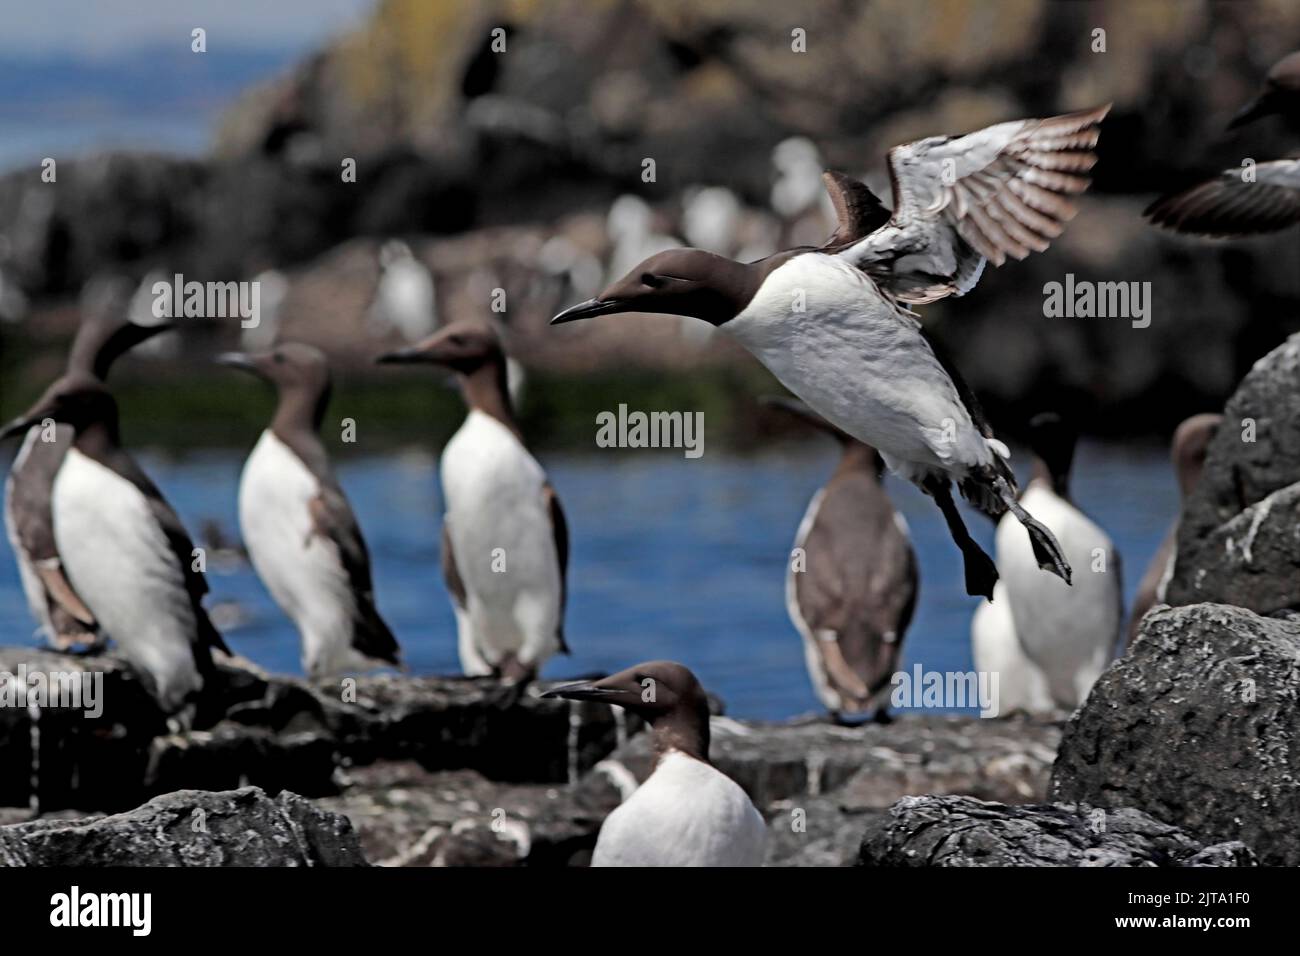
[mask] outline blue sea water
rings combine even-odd
[[[571,534],[567,636],[573,655],[555,657],[543,671],[547,678],[615,670],[649,658],[676,658],[691,667],[736,717],[779,720],[820,710],[807,677],[799,638],[784,607],[784,574],[797,525],[811,496],[834,468],[837,451],[828,443],[789,444],[758,455],[709,454],[692,461],[669,449],[541,455],[566,508]],[[345,459],[337,465],[372,552],[379,607],[403,645],[405,659],[415,674],[458,673],[453,616],[440,574],[438,550],[441,507],[434,454],[413,450],[382,457]],[[1126,603],[1174,515],[1177,495],[1165,452],[1153,446],[1081,444],[1072,488],[1077,502],[1112,535],[1123,560]],[[920,604],[904,645],[904,666],[940,670],[971,670],[969,623],[977,600],[964,595],[960,558],[933,503],[909,486],[889,478],[890,493],[910,524],[921,572]],[[230,648],[274,672],[301,674],[297,635],[246,563],[211,556],[209,605],[232,605],[231,624],[224,629]],[[152,451],[139,456],[199,543],[205,523],[215,522],[231,540],[237,539],[236,494],[243,453],[231,450],[171,457]],[[15,565],[7,554],[0,561],[0,644],[35,644]],[[968,512],[971,532],[991,551],[992,525]],[[1022,480],[1026,455],[1016,453]]]

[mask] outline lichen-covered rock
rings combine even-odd
[[[362,866],[367,865],[351,823],[343,815],[322,810],[296,794],[283,792],[273,799],[259,788],[250,787],[228,792],[182,791],[160,796],[131,811],[111,816],[74,820],[48,819],[0,827],[0,866]]]
[[[1049,805],[1008,806],[966,797],[906,797],[870,826],[863,839],[857,865],[903,867],[955,866],[1254,866],[1253,853],[1239,842],[1217,844],[1209,847],[1177,828],[1132,808],[1101,810],[1085,806]]]
[[[1175,569],[1166,591],[1166,602],[1175,605],[1208,602],[1231,604],[1265,614],[1300,608],[1300,332],[1256,363],[1225,407],[1225,420],[1209,447],[1202,477],[1185,505],[1179,527]]]
[[[1300,623],[1266,618],[1238,608],[1209,604],[1157,609],[1146,616],[1138,638],[1126,654],[1103,675],[1065,729],[1052,777],[1051,799],[1107,807],[1137,807],[1208,842],[1239,840],[1253,848],[1263,864],[1300,865],[1300,713]]]

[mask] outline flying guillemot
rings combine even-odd
[[[275,413],[244,465],[239,488],[240,527],[253,566],[281,609],[293,620],[301,636],[303,669],[314,679],[385,666],[400,666],[398,643],[375,606],[369,552],[349,502],[332,469],[319,432],[330,397],[331,381],[327,359],[319,349],[299,343],[282,343],[267,352],[255,354],[227,353],[218,357],[220,363],[249,371],[275,386],[277,397]]]
[[[786,609],[803,640],[806,663],[817,696],[836,721],[846,715],[864,713],[874,705],[876,720],[885,719],[890,677],[896,670],[904,637],[914,611],[918,588],[917,564],[906,522],[893,506],[881,481],[884,465],[876,451],[830,424],[802,403],[778,398],[765,398],[764,404],[785,410],[838,440],[842,450],[838,465],[824,487],[814,495],[799,526],[786,579]]]
[[[768,837],[764,820],[743,789],[709,762],[709,710],[707,698],[695,675],[683,665],[669,661],[646,662],[600,680],[566,685],[546,692],[542,697],[601,702],[621,707],[640,716],[650,725],[656,760],[650,776],[603,822],[592,857],[591,866],[761,866]]]
[[[75,435],[55,478],[51,503],[55,542],[70,584],[98,623],[144,679],[162,709],[183,725],[194,722],[205,691],[213,688],[212,648],[229,653],[200,601],[208,589],[191,541],[175,511],[120,443],[117,404],[101,380],[75,372],[56,380],[27,412],[0,430],[0,439],[17,434],[46,419],[72,427]]]
[[[1171,443],[1171,458],[1178,485],[1181,506],[1185,506],[1188,499],[1199,482],[1204,468],[1209,445],[1224,417],[1220,414],[1198,414],[1183,421],[1176,430]],[[1153,557],[1139,585],[1132,608],[1126,642],[1131,644],[1139,632],[1142,619],[1150,608],[1165,601],[1166,588],[1173,577],[1179,521],[1176,517]]]
[[[833,172],[825,177],[840,223],[830,240],[820,248],[794,248],[747,265],[698,250],[672,250],[651,257],[595,298],[559,313],[552,324],[621,312],[668,313],[696,317],[731,333],[793,392],[834,425],[878,450],[890,471],[916,484],[936,500],[965,559],[967,593],[991,596],[998,571],[970,536],[950,493],[953,480],[967,499],[995,518],[1009,509],[1028,530],[1038,565],[1069,581],[1070,568],[1052,533],[1020,507],[1005,445],[998,441],[957,371],[936,352],[907,306],[965,293],[975,286],[987,259],[997,265],[1045,249],[1076,211],[1071,197],[1086,189],[1101,121],[1109,106],[1061,116],[1003,123],[961,137],[933,137],[895,148],[888,154],[895,201],[892,215],[863,184]]]
[[[1184,190],[1160,197],[1143,212],[1155,224],[1181,233],[1219,238],[1234,238],[1281,230],[1300,222],[1300,157],[1248,164],[1225,170],[1215,177]],[[1228,128],[1235,129],[1270,115],[1280,116],[1292,123],[1300,123],[1300,50],[1283,58],[1270,69],[1261,92],[1234,117]]]
[[[1038,574],[1035,557],[1008,515],[996,527],[996,556],[1001,577],[993,605],[1004,592],[1006,606],[989,613],[983,605],[972,622],[973,655],[977,672],[999,672],[999,709],[1004,712],[1019,708],[1034,711],[1056,708],[1071,711],[1081,703],[1114,655],[1123,617],[1120,561],[1110,537],[1072,502],[1069,485],[1077,433],[1056,414],[1042,414],[1030,421],[1030,447],[1034,454],[1034,473],[1021,498],[1022,504],[1054,529],[1066,556],[1076,569],[1072,586]]]
[[[460,320],[446,326],[420,344],[378,357],[381,363],[434,363],[456,372],[470,413],[442,452],[441,477],[446,506],[442,532],[442,564],[457,620],[459,657],[466,675],[494,676],[519,687],[533,678],[550,655],[567,649],[563,633],[568,542],[567,524],[557,496],[541,466],[528,450],[514,417],[506,383],[506,359],[496,334],[488,325]]]
[[[39,422],[29,429],[10,470],[5,489],[5,521],[28,606],[46,640],[58,650],[99,644],[96,619],[68,580],[55,538],[51,502],[55,478],[74,437],[71,427],[53,422],[47,427]],[[144,326],[125,320],[114,301],[108,308],[89,313],[79,327],[69,352],[66,374],[103,382],[117,359],[135,345],[174,327],[170,322]]]

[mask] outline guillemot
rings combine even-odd
[[[934,137],[895,148],[888,153],[895,200],[892,215],[863,184],[831,172],[825,178],[840,224],[830,240],[820,248],[794,248],[747,265],[698,250],[674,250],[652,256],[594,299],[569,308],[552,319],[552,325],[621,311],[691,315],[731,333],[791,390],[831,423],[879,451],[890,471],[916,484],[936,500],[965,559],[967,593],[991,596],[997,568],[968,534],[950,492],[953,480],[967,499],[993,517],[1010,510],[1028,530],[1038,565],[1069,581],[1070,568],[1054,536],[1019,505],[1005,445],[998,441],[956,370],[939,356],[906,304],[925,303],[973,289],[987,259],[997,265],[1045,249],[1076,210],[1070,197],[1085,190],[1105,107],[1056,117],[1004,123],[961,137]]]
[[[5,525],[16,559],[26,600],[39,629],[51,646],[62,650],[99,644],[95,617],[68,581],[54,536],[51,502],[55,478],[74,437],[71,427],[53,422],[49,427],[37,423],[28,430],[10,470],[5,487]],[[139,325],[124,319],[113,300],[108,306],[89,313],[79,327],[71,346],[65,373],[104,382],[115,360],[134,346],[174,326],[170,323]]]
[[[836,439],[842,448],[838,465],[824,487],[814,495],[799,526],[786,578],[786,609],[803,640],[807,669],[818,697],[837,722],[845,715],[864,713],[874,705],[876,720],[885,719],[889,679],[896,669],[904,637],[917,601],[918,580],[917,565],[906,522],[893,506],[881,482],[884,465],[876,451],[827,422],[802,403],[767,397],[764,404],[788,411]]]
[[[1204,466],[1209,444],[1223,420],[1222,414],[1198,414],[1183,421],[1176,430],[1171,443],[1171,459],[1178,486],[1181,504],[1184,505],[1199,482]],[[1135,639],[1140,629],[1141,620],[1153,605],[1164,602],[1167,585],[1173,576],[1176,553],[1175,548],[1179,521],[1177,516],[1156,551],[1139,585],[1132,609],[1126,639],[1129,644]]]
[[[649,722],[657,761],[649,777],[603,821],[593,855],[591,866],[760,866],[763,861],[767,835],[765,822],[743,789],[709,762],[709,711],[707,698],[694,674],[687,667],[672,661],[649,661],[597,681],[566,685],[546,692],[542,697],[603,702],[629,710]]]
[[[213,686],[212,648],[229,653],[200,602],[208,588],[189,535],[163,495],[120,444],[117,404],[103,383],[91,376],[73,373],[56,380],[27,412],[0,430],[0,439],[21,432],[46,419],[71,426],[75,435],[55,478],[51,503],[55,541],[70,583],[101,627],[140,673],[161,708],[185,725],[194,720],[203,692]]]
[[[1234,238],[1281,230],[1300,222],[1300,157],[1248,164],[1225,170],[1218,175],[1184,190],[1162,196],[1144,210],[1144,214],[1155,224],[1180,233],[1221,238]],[[1270,115],[1277,115],[1292,123],[1300,123],[1300,50],[1279,60],[1269,71],[1259,94],[1241,109],[1227,127],[1232,130]]]
[[[514,417],[506,383],[506,359],[494,330],[471,320],[451,323],[420,344],[378,357],[381,363],[433,363],[451,369],[458,375],[470,413],[442,452],[441,476],[446,508],[442,531],[442,565],[457,620],[459,656],[465,673],[472,676],[492,675],[519,687],[533,678],[546,660],[559,650],[567,653],[563,632],[569,532],[559,500],[539,462],[529,453]]]
[[[1044,685],[1055,707],[1073,711],[1083,700],[1114,654],[1123,617],[1120,561],[1109,536],[1072,502],[1069,484],[1077,433],[1056,414],[1043,414],[1030,421],[1030,447],[1034,454],[1034,473],[1021,498],[1023,505],[1053,527],[1068,560],[1077,568],[1072,587],[1038,573],[1034,555],[1008,515],[999,522],[995,536],[997,560],[1007,607],[991,617],[986,611],[972,626],[976,670],[1000,672],[999,695],[1004,682],[1012,698],[1025,697],[1013,705],[1001,700],[1002,709],[1042,710]]]
[[[240,528],[253,566],[281,609],[293,620],[301,636],[303,668],[314,679],[384,666],[400,666],[398,643],[375,606],[369,552],[349,502],[332,469],[319,433],[332,388],[326,355],[312,346],[283,342],[267,352],[256,354],[226,353],[216,359],[220,363],[251,372],[274,385],[278,396],[275,414],[244,465],[239,491]]]

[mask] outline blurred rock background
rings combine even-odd
[[[1227,135],[1226,121],[1252,94],[1271,62],[1300,45],[1300,7],[1288,0],[1189,3],[1182,0],[964,0],[785,3],[774,0],[546,0],[507,2],[380,0],[361,23],[229,103],[203,156],[132,150],[59,159],[57,184],[42,183],[38,165],[24,165],[0,177],[0,411],[6,417],[55,375],[92,281],[184,275],[187,280],[262,279],[265,340],[275,335],[319,343],[339,362],[348,399],[364,409],[383,399],[385,419],[428,412],[427,380],[371,370],[368,357],[415,332],[384,312],[385,276],[411,301],[432,301],[438,321],[474,316],[497,321],[531,376],[524,413],[541,442],[590,442],[590,414],[624,401],[639,407],[707,408],[739,444],[755,438],[751,397],[771,381],[727,339],[669,317],[546,330],[545,320],[562,305],[592,295],[611,275],[664,244],[708,242],[730,256],[757,257],[787,244],[820,241],[831,229],[814,178],[822,165],[860,174],[887,200],[884,154],[896,142],[1113,101],[1093,185],[1076,220],[1048,252],[988,273],[972,295],[925,308],[925,322],[954,354],[1000,430],[1014,435],[1030,414],[1049,406],[1075,413],[1086,431],[1118,437],[1165,435],[1188,413],[1218,408],[1250,365],[1300,327],[1300,238],[1292,232],[1228,245],[1177,238],[1152,230],[1139,215],[1152,196],[1249,158],[1270,159],[1300,149],[1300,132],[1270,120]],[[206,368],[205,356],[240,339],[234,320],[189,321],[182,344],[143,391],[127,382],[123,396],[160,428],[189,407],[226,408],[232,441],[262,417]],[[1073,273],[1078,280],[1151,282],[1151,327],[1134,329],[1127,319],[1045,319],[1043,286]],[[176,384],[176,402],[158,403],[157,382]],[[342,180],[343,160],[356,160],[356,183]],[[495,289],[505,290],[506,312],[491,311]],[[655,181],[642,179],[646,159],[654,160]]]

